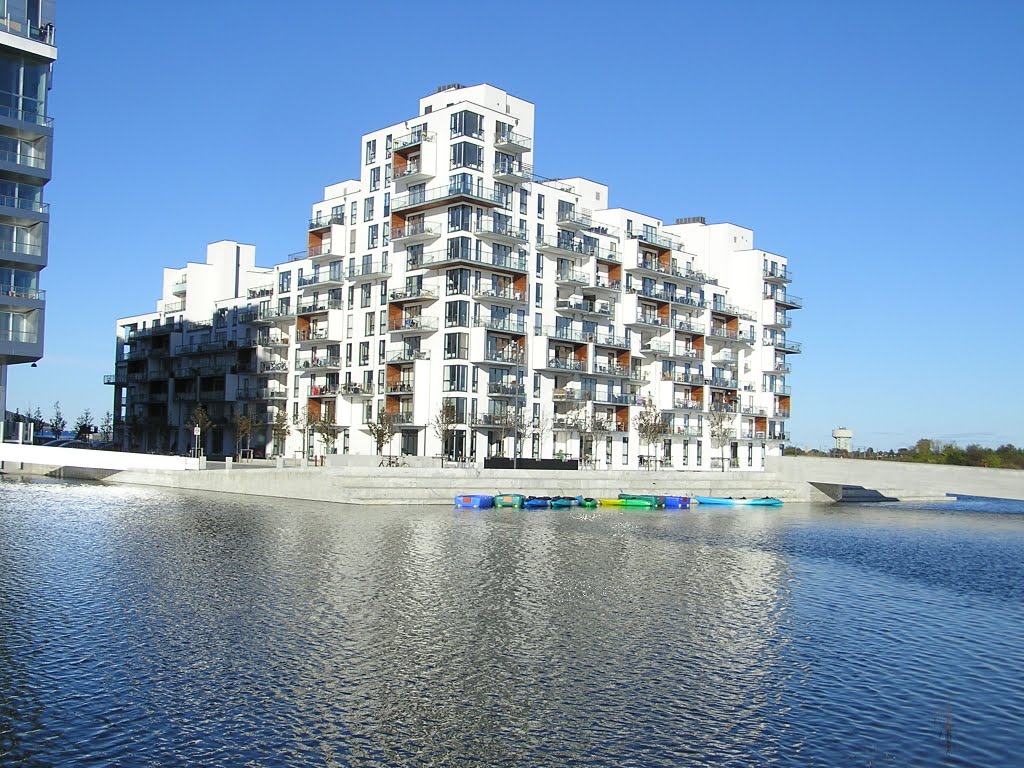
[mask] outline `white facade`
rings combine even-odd
[[[228,310],[240,323],[218,331],[252,343],[252,373],[236,373],[236,394],[277,392],[274,397],[234,398],[225,384],[223,410],[255,412],[267,424],[283,409],[293,426],[284,451],[377,453],[367,422],[386,412],[398,429],[391,449],[427,456],[577,458],[601,467],[636,467],[650,463],[686,469],[759,468],[766,456],[779,454],[790,409],[789,356],[800,348],[786,338],[790,310],[801,302],[787,293],[790,276],[786,258],[755,249],[750,229],[695,219],[668,225],[651,216],[609,206],[608,187],[583,178],[540,181],[533,171],[533,106],[489,85],[447,88],[421,100],[418,116],[361,137],[359,179],[331,185],[312,210],[306,249],[265,272],[249,270],[232,285],[204,280],[204,297],[195,297],[191,275],[183,319],[208,323],[215,310]],[[311,421],[339,425],[336,443],[308,430]],[[436,428],[444,403],[455,422],[445,431]],[[173,276],[165,278],[163,302],[174,302]],[[147,320],[140,317],[118,321],[122,330]],[[269,430],[254,445],[273,443]],[[130,396],[119,406],[137,408]]]

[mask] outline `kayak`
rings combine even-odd
[[[525,499],[525,495],[512,493],[513,494],[504,494],[498,495],[493,498],[493,505],[497,508],[523,508]]]
[[[583,498],[580,505],[584,508],[596,508],[600,503],[598,499],[591,498]]]
[[[775,497],[747,498],[715,497],[695,496],[694,498],[699,504],[716,505],[745,506],[780,506],[784,503]]]
[[[545,509],[551,507],[551,500],[546,497],[537,497],[531,496],[526,499],[523,506],[527,509]]]
[[[689,497],[683,496],[665,496],[665,507],[671,509],[681,509],[688,508],[690,501]]]
[[[616,498],[601,498],[597,500],[600,506],[604,507],[607,506],[624,506],[624,500]]]
[[[463,495],[455,497],[455,504],[456,508],[467,509],[488,509],[492,507],[494,503],[494,497],[485,495]]]
[[[550,505],[553,508],[567,508],[581,505],[583,500],[581,496],[572,497],[560,496],[552,499]]]
[[[634,494],[619,493],[619,499],[626,500],[636,500],[647,501],[653,506],[665,506],[665,496]]]

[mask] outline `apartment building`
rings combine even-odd
[[[57,56],[54,40],[54,0],[0,0],[0,413],[6,412],[8,366],[35,362],[43,356],[45,293],[40,288],[40,273],[47,264],[49,209],[43,198],[43,188],[51,177],[53,126],[47,107],[53,64]]]
[[[751,230],[690,217],[667,224],[653,216],[610,206],[607,186],[584,178],[546,179],[534,170],[534,106],[487,84],[446,87],[421,100],[416,117],[361,137],[359,178],[327,186],[307,225],[306,247],[270,269],[256,269],[253,261],[188,266],[223,270],[220,287],[194,297],[195,276],[167,269],[157,313],[119,320],[116,412],[124,424],[165,449],[181,449],[189,437],[182,404],[202,403],[216,410],[224,435],[212,451],[232,450],[231,414],[255,415],[263,428],[251,443],[263,452],[376,453],[372,424],[384,413],[395,431],[392,450],[423,456],[577,458],[596,467],[664,466],[683,469],[760,468],[766,456],[780,453],[791,408],[789,360],[801,347],[786,337],[800,300],[788,292],[791,276],[786,258],[754,247]],[[189,357],[204,355],[223,373],[176,377]],[[167,433],[151,432],[167,418]],[[288,437],[274,422],[290,425]]]

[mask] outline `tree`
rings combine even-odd
[[[385,446],[392,440],[397,428],[394,418],[383,410],[380,410],[375,421],[368,422],[366,425],[376,445],[377,454],[381,455]]]
[[[111,440],[113,435],[113,419],[111,411],[106,411],[99,427],[101,439],[105,442]]]
[[[296,426],[301,430],[303,443],[302,454],[305,458],[309,456],[311,446],[309,444],[310,432],[318,419],[306,406],[300,412],[296,421]]]
[[[596,447],[611,429],[610,419],[603,415],[595,413],[584,413],[577,421],[580,434],[580,458],[586,461],[595,461],[594,452]],[[589,437],[589,448],[587,445]]]
[[[77,419],[74,426],[75,435],[77,440],[88,440],[89,435],[92,433],[94,426],[91,411],[87,407]]]
[[[274,442],[274,453],[279,456],[283,453],[285,442],[290,433],[291,429],[284,409],[278,409],[275,415],[274,420],[271,426],[272,438]]]
[[[451,442],[453,438],[456,426],[459,422],[457,411],[454,404],[449,400],[443,400],[437,414],[431,422],[431,426],[435,435],[440,441],[442,445],[442,453],[446,453],[450,452]]]
[[[538,455],[542,456],[546,437],[553,432],[553,419],[541,414],[538,418],[531,420],[526,430],[528,435],[532,438],[537,436],[538,448]]]
[[[651,450],[658,440],[666,432],[666,426],[663,416],[656,406],[652,398],[646,398],[643,407],[637,414],[634,421],[640,441],[648,445],[647,459],[650,466]]]
[[[55,438],[60,438],[67,425],[67,422],[61,410],[59,401],[54,403],[54,412],[49,424],[52,433]]]
[[[199,427],[201,433],[205,433],[214,427],[212,420],[209,417],[205,408],[202,404],[197,404],[192,413],[186,421],[187,426],[194,430],[195,427]]]
[[[713,446],[720,448],[721,469],[724,473],[726,466],[724,452],[725,446],[728,445],[733,434],[731,423],[734,415],[729,411],[712,409],[707,418],[709,426],[709,432]]]
[[[491,424],[498,433],[498,456],[504,456],[507,439],[510,435],[517,438],[523,430],[524,426],[521,411],[516,406],[507,406],[501,411],[492,414]]]
[[[246,450],[250,449],[251,436],[258,424],[257,420],[251,416],[243,414],[236,414],[234,418],[234,424],[236,444],[236,451],[240,449],[244,440]]]
[[[321,415],[314,425],[314,430],[321,435],[325,445],[325,449],[326,453],[331,454],[335,453],[334,445],[342,429],[342,427],[335,423],[331,416],[325,408],[321,413]]]

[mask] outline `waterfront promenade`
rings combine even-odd
[[[791,502],[809,502],[935,499],[957,494],[1024,500],[1024,471],[840,459],[782,457],[770,459],[766,471],[693,472],[674,470],[515,470],[457,466],[379,467],[375,457],[334,457],[340,464],[326,467],[279,466],[270,461],[228,465],[187,460],[180,458],[29,446],[7,443],[0,445],[0,472],[102,481],[106,483],[155,486],[180,489],[356,504],[450,504],[454,495],[509,493],[614,497],[620,492],[747,497],[772,496]]]

